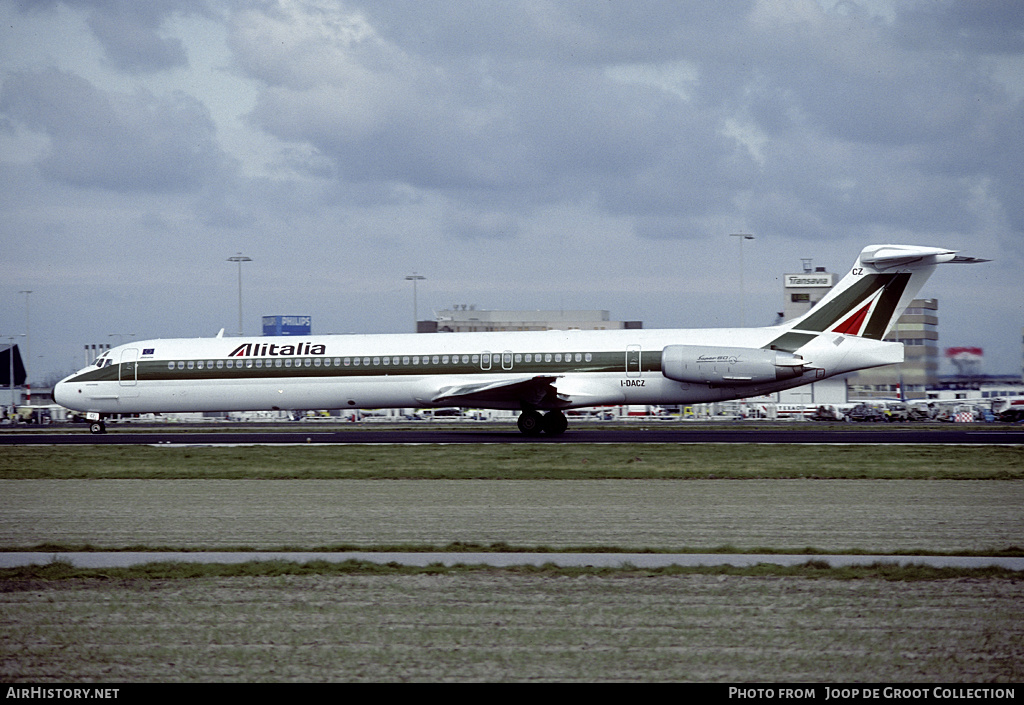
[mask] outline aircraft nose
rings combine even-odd
[[[53,393],[54,402],[66,408],[71,408],[69,403],[72,393],[71,386],[66,379],[60,381],[54,386]]]

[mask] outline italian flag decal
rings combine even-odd
[[[829,329],[833,332],[856,336],[861,335],[865,329],[871,313],[880,297],[881,291],[879,289],[870,299],[847,316],[837,321],[835,325]]]
[[[851,316],[832,329],[835,332],[854,336],[859,335],[867,319],[871,307],[870,303],[865,305]]]

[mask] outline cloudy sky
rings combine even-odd
[[[243,252],[244,330],[258,334],[262,314],[311,314],[316,333],[408,332],[413,327],[411,272],[427,277],[418,287],[420,319],[457,303],[493,309],[607,308],[614,319],[643,320],[646,328],[731,326],[740,324],[740,241],[729,233],[754,233],[742,246],[746,323],[771,325],[782,305],[781,275],[801,269],[801,258],[842,273],[866,244],[892,242],[951,247],[993,263],[940,269],[921,294],[940,299],[941,346],[981,345],[987,373],[1020,371],[1024,301],[1024,4],[1016,0],[720,0],[713,2],[586,0],[0,0],[0,335],[24,333],[28,306],[33,380],[81,367],[82,345],[154,337],[207,336],[238,331],[237,266],[226,259]]]

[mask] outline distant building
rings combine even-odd
[[[800,316],[807,312],[820,301],[835,284],[835,275],[825,271],[825,267],[817,267],[812,270],[810,259],[804,259],[804,272],[793,274],[784,274],[784,302],[782,314],[783,321],[787,321]]]
[[[607,310],[485,310],[466,305],[462,305],[436,312],[436,319],[432,321],[418,321],[417,332],[480,332],[503,331],[586,330],[642,329],[642,321],[612,321]]]

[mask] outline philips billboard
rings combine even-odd
[[[303,336],[311,334],[311,316],[291,315],[293,316],[263,316],[263,336]]]

